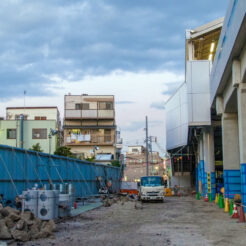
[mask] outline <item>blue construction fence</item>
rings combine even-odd
[[[241,166],[241,189],[242,201],[245,206],[246,204],[246,164],[244,163],[242,163]]]
[[[226,198],[228,198],[232,199],[237,194],[241,194],[241,175],[240,170],[224,170],[224,193]]]
[[[23,190],[31,188],[36,184],[38,184],[40,188],[46,185],[51,185],[64,183],[72,183],[75,188],[75,193],[76,197],[86,197],[98,194],[98,177],[103,182],[111,181],[112,185],[111,188],[112,192],[119,192],[120,188],[121,168],[102,164],[93,163],[76,159],[70,158],[33,151],[2,145],[0,145],[0,194],[2,194],[5,200],[14,200],[16,196],[21,194]]]

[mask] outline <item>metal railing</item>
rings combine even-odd
[[[79,136],[79,135],[75,137],[70,136],[66,136],[65,139],[65,143],[68,145],[80,145],[97,144],[114,144],[115,142],[115,134],[88,134],[83,137]]]
[[[85,110],[67,109],[65,109],[65,119],[73,119],[73,118],[77,119],[81,118],[88,119],[98,119],[96,118],[103,119],[114,119],[115,116],[113,108],[112,110],[101,110],[95,109]]]

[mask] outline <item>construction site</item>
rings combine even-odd
[[[0,118],[0,246],[44,246],[48,245],[67,246],[91,245],[134,246],[165,245],[170,246],[189,245],[245,245],[246,225],[245,215],[246,211],[246,0],[230,0],[224,16],[185,31],[184,57],[185,62],[183,79],[161,107],[165,112],[165,148],[161,146],[156,137],[149,132],[158,124],[158,120],[147,120],[152,117],[145,116],[145,122],[133,121],[133,125],[127,122],[131,136],[140,131],[144,138],[142,142],[124,144],[121,134],[126,128],[116,125],[117,105],[135,104],[131,101],[115,101],[115,95],[65,94],[64,99],[64,117],[62,126],[58,106],[6,107],[6,118]],[[124,117],[130,120],[130,112]],[[137,131],[134,124],[140,127]]]

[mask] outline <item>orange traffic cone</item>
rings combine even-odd
[[[238,213],[237,207],[235,203],[233,206],[233,213],[231,218],[239,218]]]
[[[206,202],[208,202],[209,201],[207,192],[204,200]]]
[[[245,222],[245,218],[244,209],[242,205],[241,204],[240,211],[239,222],[244,223]]]

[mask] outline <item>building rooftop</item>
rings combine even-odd
[[[53,108],[58,109],[58,107],[56,106],[39,106],[37,107],[7,107],[6,110],[11,109],[55,109]]]

